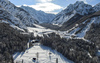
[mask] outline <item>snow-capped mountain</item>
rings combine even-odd
[[[97,4],[92,8],[96,11],[100,11],[100,3]]]
[[[90,32],[91,27],[94,23],[96,25],[100,24],[100,11],[96,12],[92,14],[86,16],[82,16],[78,17],[75,18],[75,16],[73,17],[62,25],[60,28],[61,30],[65,30],[66,31],[62,34],[66,37],[70,37],[69,38],[71,37],[78,38],[82,38],[86,37],[84,36],[88,34],[86,34],[89,30]]]
[[[0,0],[0,5],[3,9],[4,7],[4,11],[5,10],[15,18],[20,21],[24,24],[26,25],[24,26],[31,26],[35,23],[38,23],[38,21],[34,18],[26,11],[21,8],[17,7],[9,1],[7,0]]]
[[[66,8],[59,13],[58,14],[55,19],[54,19],[52,23],[54,24],[58,24],[62,25],[63,23],[68,21],[70,19],[77,14],[82,15],[82,16],[90,14],[94,12],[96,11],[94,11],[92,6],[88,4],[86,4],[82,1],[78,1],[74,4],[71,4]]]
[[[41,61],[47,63],[52,62],[51,59],[55,63],[55,61],[60,63],[64,63],[68,62],[71,63],[76,62],[74,63],[100,63],[100,55],[99,57],[97,54],[98,52],[100,54],[100,14],[99,7],[100,5],[98,4],[93,7],[91,5],[85,4],[85,3],[81,1],[77,1],[75,4],[71,4],[65,9],[60,12],[53,21],[53,24],[58,24],[63,25],[59,27],[58,25],[57,30],[53,30],[41,26],[37,24],[34,23],[39,23],[45,23],[46,25],[43,24],[44,26],[51,26],[55,29],[56,27],[52,25],[51,25],[51,21],[52,20],[54,15],[48,14],[45,13],[41,11],[37,11],[31,8],[27,7],[24,8],[27,10],[22,9],[22,6],[21,8],[17,7],[11,3],[7,0],[0,0],[0,63],[11,63],[15,62],[12,60],[14,60],[19,63],[20,61],[24,63],[26,62],[26,63],[30,62],[32,63],[34,58],[38,59],[37,56],[36,58],[37,51],[40,56],[38,61],[36,59],[36,62],[41,62]],[[38,47],[37,48],[38,44],[37,42],[35,46],[35,42],[34,45],[35,47],[33,47],[31,48],[33,49],[29,48],[29,41],[30,42],[32,38],[33,43],[34,41],[33,39],[39,40],[39,48]],[[21,33],[17,30],[13,29],[14,27],[19,28],[17,29],[24,28],[26,29],[21,29],[21,31],[26,31],[25,33]],[[51,49],[54,49],[53,53],[52,50],[48,48],[47,50],[46,47],[41,47],[40,48],[41,44],[53,48]],[[65,59],[58,53],[55,51],[57,51],[63,54],[66,58]],[[17,54],[14,55],[14,59],[12,59],[13,52]],[[30,55],[32,54],[36,55],[34,57]],[[72,62],[66,59],[67,58],[71,60]],[[35,26],[33,27],[27,27],[29,26]],[[16,53],[17,52],[22,52],[20,53]],[[48,25],[47,23],[50,23],[50,24]],[[25,51],[25,55],[24,53],[23,51]],[[42,53],[46,53],[45,55]],[[27,48],[28,45],[28,49],[25,48]],[[63,39],[66,38],[68,39]],[[39,50],[36,49],[38,48]],[[52,19],[50,20],[50,18]],[[30,41],[29,39],[30,37]],[[35,50],[35,54],[34,52]],[[39,37],[40,36],[42,37]],[[30,44],[31,45],[33,44]],[[25,50],[26,49],[26,52]],[[48,62],[45,62],[46,61]]]
[[[1,22],[11,23],[10,24],[19,26],[20,27],[21,25],[25,25],[23,24],[22,23],[19,19],[15,17],[4,9],[5,8],[0,7],[0,19],[4,21]]]
[[[15,29],[19,30],[20,31],[24,32],[23,28],[24,30],[26,27],[26,25],[22,23],[22,21],[15,17],[3,8],[1,6],[0,8],[0,23],[7,23],[8,24]],[[22,28],[22,29],[21,30],[21,28]]]
[[[55,15],[53,14],[46,13],[42,11],[38,11],[30,7],[22,5],[21,8],[22,8],[28,12],[29,12],[29,14],[33,16],[35,19],[39,21],[39,23],[51,23],[51,22],[55,17]]]
[[[93,23],[94,24],[99,24],[100,22],[100,3],[96,5],[93,7],[92,6],[92,5],[85,4],[83,1],[78,1],[74,4],[70,4],[67,8],[63,10],[59,13],[58,14],[54,20],[53,19],[53,24],[61,25],[59,29],[63,31],[63,32],[60,33],[60,35],[61,35],[68,38],[72,37],[79,38],[84,38],[84,37],[86,34],[90,29]]]

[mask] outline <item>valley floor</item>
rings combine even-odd
[[[67,59],[61,54],[56,51],[51,49],[51,48],[41,45],[37,44],[34,45],[34,46],[26,50],[25,52],[17,53],[13,55],[14,61],[14,63],[18,62],[19,63],[56,63],[56,58],[58,58],[58,63],[73,63],[73,62]],[[34,61],[32,60],[33,58],[37,58],[38,55],[38,60]],[[37,53],[38,53],[38,54],[37,55]],[[52,54],[49,54],[50,53]]]

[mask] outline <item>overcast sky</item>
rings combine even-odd
[[[37,10],[41,10],[48,13],[57,13],[61,11],[61,10],[65,8],[70,4],[72,4],[76,2],[77,1],[83,1],[88,4],[95,5],[98,3],[100,3],[100,0],[8,0],[10,1],[14,4],[18,6],[25,5],[27,5]]]

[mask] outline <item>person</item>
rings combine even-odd
[[[53,53],[49,52],[49,56]]]
[[[51,54],[53,53],[49,52],[49,57],[51,61]]]

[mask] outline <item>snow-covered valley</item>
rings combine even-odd
[[[46,28],[36,24],[33,25],[36,27],[27,27],[28,33],[34,33],[35,38],[36,36],[40,36],[40,37],[44,35],[42,34],[48,34],[54,32],[55,32],[55,30],[47,29]]]
[[[52,14],[44,13],[46,12],[36,10],[27,6],[18,7],[16,6],[8,0],[0,0],[0,63],[75,63],[100,63],[100,3],[96,5],[93,6],[82,1],[76,1],[76,3],[68,5],[67,7],[57,14],[56,15]]]

